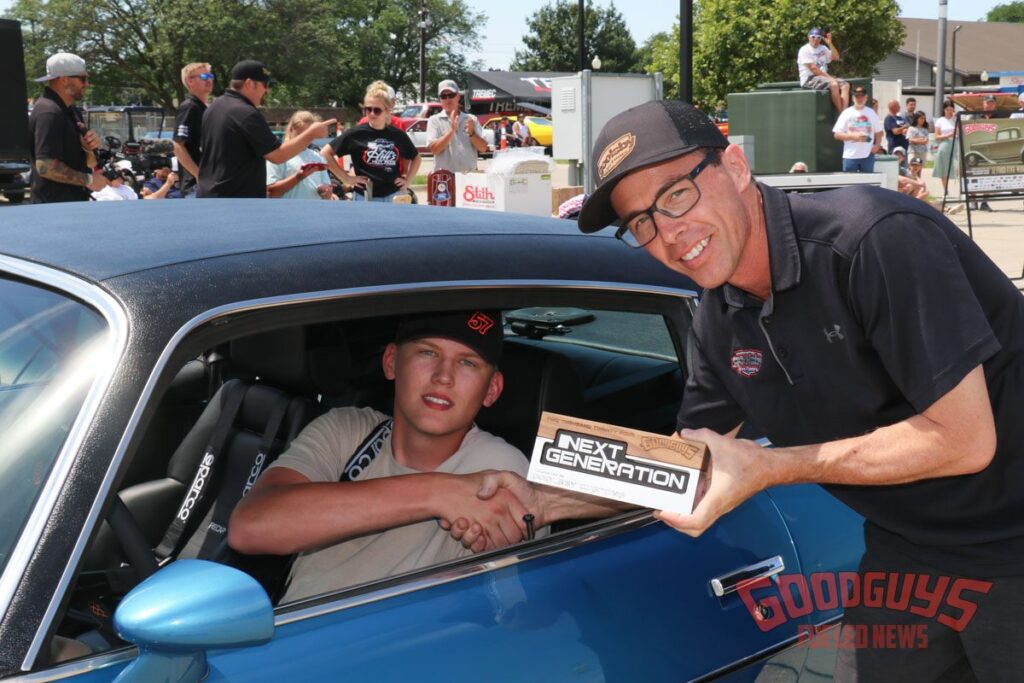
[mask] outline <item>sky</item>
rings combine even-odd
[[[516,49],[523,50],[522,37],[527,31],[527,18],[543,6],[549,4],[550,0],[526,0],[500,1],[466,0],[466,4],[476,11],[487,13],[488,21],[481,33],[482,50],[478,53],[471,53],[469,58],[482,60],[487,68],[506,69],[511,62]],[[617,0],[615,7],[624,18],[635,41],[639,45],[655,33],[670,30],[679,12],[680,0]],[[947,0],[947,20],[974,21],[983,19],[990,9],[999,4],[1004,4],[1012,0]],[[939,0],[897,0],[901,8],[901,16],[915,18],[938,19]],[[595,6],[606,7],[611,4],[610,0],[594,0]]]

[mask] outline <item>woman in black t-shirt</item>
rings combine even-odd
[[[369,86],[364,97],[363,110],[369,121],[347,130],[324,147],[321,153],[327,161],[330,169],[343,183],[355,186],[355,200],[392,201],[395,193],[406,193],[410,181],[419,169],[420,159],[414,144],[405,132],[390,124],[394,100],[389,87],[383,81],[376,81]],[[345,173],[340,164],[340,158],[350,156],[353,174]]]

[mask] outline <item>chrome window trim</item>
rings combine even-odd
[[[126,311],[114,297],[98,286],[66,272],[0,254],[0,272],[53,288],[86,303],[103,317],[108,327],[107,351],[103,355],[107,359],[97,370],[78,414],[56,458],[51,472],[44,485],[0,579],[0,615],[6,615],[14,595],[23,578],[25,570],[47,523],[76,456],[99,408],[102,398],[106,394],[127,345],[129,323]],[[34,659],[34,653],[30,647],[29,655]]]
[[[698,296],[694,290],[657,286],[610,282],[536,279],[532,280],[478,280],[421,282],[338,289],[285,295],[248,300],[222,305],[199,314],[180,327],[165,346],[153,367],[107,469],[82,531],[70,555],[63,574],[22,664],[22,671],[30,671],[59,605],[61,598],[67,590],[73,575],[73,571],[85,549],[86,540],[97,521],[102,503],[109,495],[113,480],[145,408],[151,398],[156,382],[165,369],[170,357],[185,337],[200,326],[229,315],[285,306],[295,306],[381,295],[423,293],[460,290],[517,289],[592,290],[649,294],[687,299]]]

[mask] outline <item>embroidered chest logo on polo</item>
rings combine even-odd
[[[753,349],[738,349],[733,352],[730,363],[730,367],[738,374],[747,378],[755,376],[761,371],[763,360],[763,354],[761,350]]]
[[[636,137],[631,133],[626,133],[607,145],[600,155],[597,165],[598,174],[601,179],[605,178],[620,165],[623,160],[632,152],[636,144]]]

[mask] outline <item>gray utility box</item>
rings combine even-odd
[[[553,78],[551,82],[551,100],[553,131],[553,158],[578,162],[583,168],[570,171],[570,184],[583,184],[587,193],[594,190],[588,167],[593,142],[604,125],[614,116],[634,106],[662,98],[662,79],[660,73],[652,75],[594,73],[588,69],[572,76]],[[571,182],[574,175],[583,182]]]

